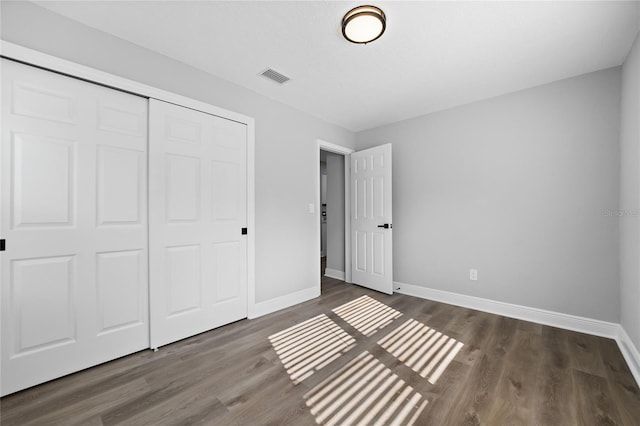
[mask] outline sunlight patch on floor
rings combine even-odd
[[[352,301],[333,309],[332,311],[357,330],[366,336],[370,336],[379,330],[390,324],[393,320],[402,316],[402,313],[368,296],[364,295]]]
[[[356,340],[324,314],[322,314],[282,331],[269,336],[270,341],[292,381],[297,384],[309,377],[316,371],[329,364],[354,346]]]
[[[305,403],[319,425],[412,425],[428,405],[428,400],[405,380],[421,389],[424,379],[434,386],[464,345],[455,339],[414,319],[395,321],[404,314],[366,295],[334,308],[332,312],[365,336],[370,336],[393,323],[385,335],[375,342],[388,353],[375,349],[385,357],[377,358],[368,351],[355,350],[339,362],[333,363],[357,345],[356,338],[366,344],[375,344],[359,335],[351,335],[340,326],[341,322],[336,318],[322,314],[271,335],[269,339],[291,380],[296,384],[303,382],[324,367],[330,368],[324,375],[305,382],[308,390],[304,397]],[[389,353],[415,373],[411,373],[395,361],[387,367],[382,359],[389,359]],[[389,368],[401,367],[397,374],[407,374],[414,377],[403,379]]]
[[[427,378],[431,384],[435,384],[441,375],[463,346],[462,343],[413,319],[409,319],[396,329],[377,342],[382,347],[422,377]]]
[[[428,403],[424,398],[372,355],[365,351],[313,388],[304,396],[306,403],[318,424],[329,425],[412,425]]]

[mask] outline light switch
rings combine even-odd
[[[308,212],[311,214],[315,213],[315,204],[311,203],[308,206]]]

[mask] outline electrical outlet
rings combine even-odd
[[[308,206],[308,212],[311,214],[315,213],[315,204],[311,203]]]
[[[469,272],[469,279],[472,281],[477,281],[478,279],[478,270],[476,269],[470,269]]]

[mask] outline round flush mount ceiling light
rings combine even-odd
[[[378,7],[367,5],[359,6],[347,12],[343,18],[342,23],[342,31],[344,38],[353,43],[362,44],[366,44],[379,38],[384,33],[386,26],[386,17],[383,11]]]

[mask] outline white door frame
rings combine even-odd
[[[320,151],[322,150],[344,156],[345,180],[345,239],[345,282],[351,283],[351,246],[350,231],[351,227],[350,222],[350,166],[349,155],[356,150],[348,148],[322,140],[318,139],[317,143],[315,167],[316,173],[316,195],[318,218],[316,221],[317,231],[317,254],[316,259],[320,260],[321,256],[320,240],[321,242],[321,230],[320,217],[321,211],[320,188]],[[320,263],[318,261],[318,274],[318,287],[320,290],[321,280]]]
[[[255,222],[255,119],[251,117],[164,90],[122,77],[66,60],[9,42],[0,40],[0,56],[71,76],[123,91],[176,104],[242,123],[247,124],[247,222],[248,232],[247,244],[248,318],[253,318],[260,315],[256,307],[255,294],[255,235],[256,231]]]

